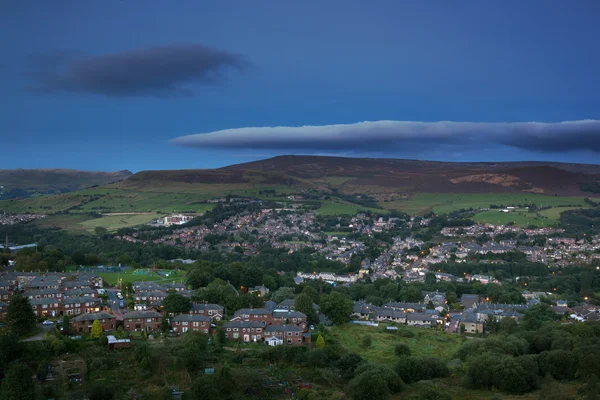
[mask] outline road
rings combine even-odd
[[[54,328],[54,325],[42,325],[41,323],[37,325],[42,328],[42,331],[39,333],[26,339],[21,340],[24,342],[36,341],[40,341],[44,339],[44,334],[48,331]]]
[[[448,314],[450,319],[449,324],[446,328],[447,333],[448,332],[459,332],[460,323],[460,319],[462,315],[462,313],[456,312]]]
[[[108,296],[108,302],[113,314],[119,322],[123,320],[123,309],[119,308],[120,300],[117,296],[117,293],[120,291],[117,289],[106,289],[106,292]]]

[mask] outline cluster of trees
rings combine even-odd
[[[521,394],[540,388],[543,383],[543,378],[548,376],[553,380],[566,381],[578,379],[585,381],[600,374],[600,325],[589,323],[579,323],[564,325],[555,322],[559,317],[546,305],[539,305],[532,308],[527,312],[523,323],[519,325],[502,321],[500,328],[485,340],[473,340],[465,342],[458,352],[456,356],[466,363],[467,369],[465,380],[467,386],[475,388],[495,389],[512,394]],[[561,393],[564,399],[572,398],[568,393]]]
[[[560,226],[564,228],[567,234],[578,238],[582,238],[584,234],[587,236],[595,235],[600,233],[600,209],[596,208],[591,208],[589,209],[578,209],[566,211],[560,214]]]
[[[500,280],[523,276],[537,276],[541,277],[546,276],[550,273],[547,266],[541,263],[535,263],[527,261],[508,261],[501,263],[481,263],[468,261],[461,263],[450,261],[450,262],[435,264],[430,268],[451,274],[459,277],[468,274],[481,274],[494,276]],[[507,253],[507,259],[511,253]]]

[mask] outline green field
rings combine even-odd
[[[137,281],[150,281],[160,283],[178,283],[183,282],[185,276],[184,272],[166,271],[171,275],[168,277],[161,275],[149,269],[143,269],[138,272],[144,271],[144,273],[135,274],[134,272],[139,270],[130,270],[123,272],[92,272],[97,275],[103,277],[105,283],[111,286],[115,286],[120,279],[123,284],[131,283]],[[68,273],[78,271],[76,267],[71,266],[67,268]]]
[[[543,210],[538,213],[533,212],[529,212],[526,210],[517,210],[506,213],[495,210],[485,211],[477,214],[472,218],[479,223],[486,223],[500,225],[504,225],[512,221],[517,226],[525,226],[534,225],[540,227],[551,227],[556,225],[562,212],[575,209],[586,208],[584,207],[555,207],[549,209]]]
[[[398,359],[394,353],[394,346],[399,343],[405,343],[409,345],[412,355],[419,356],[432,356],[439,357],[447,361],[451,359],[463,342],[464,338],[456,334],[444,332],[429,328],[423,328],[399,326],[399,333],[390,333],[385,330],[385,324],[381,324],[377,327],[363,326],[351,324],[347,324],[343,326],[335,326],[329,329],[330,334],[349,350],[358,354],[366,360],[381,363],[393,363]],[[362,346],[362,338],[369,334],[372,339],[372,346],[367,349]],[[412,334],[414,337],[404,337]]]
[[[333,198],[330,200],[326,200],[321,202],[321,207],[317,210],[320,214],[325,215],[355,215],[356,213],[363,212],[369,210],[376,214],[386,214],[390,211],[386,210],[366,207],[353,203],[342,200],[338,198]]]
[[[534,225],[540,227],[547,227],[554,226],[558,220],[547,218],[539,217],[534,213],[530,213],[526,211],[514,211],[506,213],[496,210],[491,210],[489,211],[485,211],[477,214],[472,218],[479,223],[485,223],[499,225],[505,225],[510,222],[512,222],[517,226],[525,227],[530,225]]]
[[[382,205],[389,209],[396,209],[411,214],[422,214],[431,211],[439,214],[443,214],[458,210],[471,208],[476,209],[487,208],[492,204],[508,206],[522,204],[529,204],[533,203],[540,207],[553,206],[553,207],[564,206],[585,206],[584,197],[563,197],[525,193],[488,193],[466,194],[432,193],[418,193],[405,200],[399,200],[387,203],[382,203]]]
[[[60,214],[47,216],[46,218],[34,221],[36,225],[42,228],[50,228],[57,227],[62,229],[84,233],[92,233],[95,227],[105,227],[109,232],[113,232],[121,228],[131,227],[144,224],[161,216],[161,214],[147,213],[149,214],[115,215],[110,215],[97,218],[89,215],[81,214]]]

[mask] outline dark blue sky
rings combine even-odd
[[[0,168],[72,168],[94,170],[130,170],[216,167],[281,154],[327,154],[449,160],[553,160],[595,163],[600,159],[600,131],[596,122],[568,124],[569,129],[554,129],[554,122],[600,119],[600,54],[598,50],[600,3],[596,0],[570,2],[549,0],[459,1],[247,1],[65,1],[3,2],[0,6],[0,50],[0,129],[2,153]],[[333,137],[311,142],[302,130],[292,132],[301,139],[287,143],[287,127],[273,132],[281,138],[262,138],[259,146],[252,141],[263,136],[262,130],[238,130],[236,142],[227,138],[196,143],[170,142],[181,136],[248,127],[315,126],[314,135],[332,134],[319,126],[380,120],[432,122],[443,121],[494,123],[538,121],[548,123],[527,131],[522,146],[514,143],[523,130],[512,131],[506,139],[503,125],[476,125],[477,130],[462,136],[464,124],[434,135],[431,126],[423,123],[425,141],[393,124],[399,138],[370,144],[379,133],[370,126],[359,132],[350,125],[339,125]],[[344,135],[364,135],[340,146]],[[546,129],[552,137],[551,144],[536,146],[545,141]]]

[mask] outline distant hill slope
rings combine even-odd
[[[600,190],[595,190],[600,184],[600,165],[545,162],[480,162],[458,163],[395,159],[379,159],[309,156],[279,156],[274,158],[213,169],[153,171],[143,171],[114,186],[126,190],[161,191],[172,189],[173,193],[180,191],[233,192],[265,188],[272,186],[280,187],[283,192],[298,192],[304,189],[314,189],[321,192],[345,194],[367,194],[379,201],[393,201],[417,193],[533,193],[563,196],[598,196]]]
[[[131,171],[104,172],[71,170],[67,169],[15,169],[13,170],[0,170],[0,199],[5,199],[23,197],[28,197],[39,194],[54,194],[74,191],[94,186],[100,186],[126,179],[132,175]]]
[[[497,162],[459,163],[393,159],[375,159],[311,156],[279,156],[269,159],[230,166],[219,169],[235,174],[257,171],[271,172],[321,184],[349,193],[383,193],[396,192],[415,193],[419,192],[442,193],[532,192],[564,196],[576,196],[593,194],[582,190],[587,185],[600,181],[600,165],[545,162]]]

